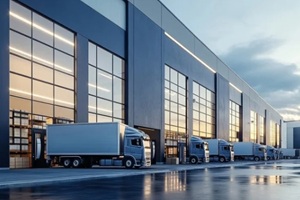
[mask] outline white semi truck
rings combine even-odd
[[[127,168],[139,167],[146,166],[147,167],[151,165],[151,154],[150,139],[148,135],[141,131],[118,122],[110,122],[106,123],[85,123],[71,124],[49,125],[47,127],[47,145],[46,143],[47,151],[47,155],[48,163],[57,164],[61,165],[67,168],[72,167],[76,168],[81,167],[91,167],[96,164],[102,166],[124,166]]]
[[[196,164],[200,162],[209,162],[209,150],[208,143],[201,138],[200,137],[192,136],[190,140],[189,149],[189,162],[192,164]]]
[[[252,142],[235,142],[237,143],[233,143],[233,146],[235,154],[235,159],[238,160],[238,159],[245,160],[253,160],[258,161],[263,160],[267,160],[266,146],[256,143]]]
[[[209,149],[210,159],[213,160],[217,160],[220,162],[230,161],[234,161],[234,152],[232,144],[228,142],[223,139],[207,139]]]

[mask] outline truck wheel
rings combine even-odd
[[[190,158],[190,163],[193,164],[197,164],[198,162],[198,161],[197,157],[193,156]]]
[[[219,162],[223,163],[224,161],[225,163],[225,158],[224,157],[220,157],[219,160]]]
[[[267,160],[270,160],[270,158],[271,157],[267,156]]]
[[[129,158],[125,158],[124,163],[125,167],[129,169],[129,168],[133,168],[134,166],[134,160],[132,158],[128,157]]]
[[[69,159],[64,159],[63,161],[63,165],[65,168],[69,168],[71,165],[71,160]]]
[[[259,161],[260,159],[260,158],[256,156],[254,159],[255,161]]]
[[[81,164],[81,160],[79,158],[75,158],[72,163],[72,165],[74,168],[78,168]]]

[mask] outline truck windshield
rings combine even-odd
[[[150,140],[146,139],[143,140],[144,146],[146,148],[150,148],[151,147],[150,144],[151,144]]]
[[[209,150],[208,144],[207,143],[203,143],[205,144],[202,146],[204,146],[204,150]]]
[[[259,148],[259,151],[266,152],[265,148]]]

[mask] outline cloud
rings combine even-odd
[[[299,98],[300,96],[300,77],[294,72],[297,72],[299,68],[294,64],[286,64],[273,59],[270,59],[268,55],[273,54],[271,53],[282,45],[284,41],[280,41],[273,38],[264,38],[253,41],[246,45],[235,46],[231,47],[227,53],[220,56],[221,59],[226,63],[244,80],[252,87],[271,105],[283,115],[283,114],[290,120],[298,115],[300,120]]]

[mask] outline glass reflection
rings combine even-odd
[[[264,185],[268,185],[273,184],[278,185],[276,184],[281,184],[283,183],[282,176],[274,175],[270,175],[272,176],[253,176],[249,177],[249,182],[253,184]]]
[[[96,116],[96,121],[123,121],[125,116],[124,111],[124,106],[125,102],[124,97],[125,96],[124,89],[124,61],[120,58],[116,56],[96,45],[90,42],[89,45],[89,83],[88,83],[90,99],[94,99],[98,96],[96,104],[94,100],[89,102],[88,110],[97,115],[91,115],[90,120],[95,121],[94,116]]]
[[[44,129],[46,123],[68,123],[74,120],[74,56],[74,38],[74,34],[66,29],[57,25],[49,19],[26,8],[14,1],[10,1],[10,48],[10,105],[11,113],[17,114],[11,116],[10,121],[12,132],[17,132],[20,128],[14,126],[14,119],[22,116],[22,121],[28,121],[21,127],[22,131],[29,131],[32,127]],[[10,167],[31,167],[29,160],[32,156],[31,148],[28,141],[31,141],[31,135],[28,134],[23,137],[12,138],[16,135],[11,136],[11,148],[20,150],[22,152],[12,151],[10,153],[12,158],[17,162],[16,157],[21,159],[17,166],[12,162]],[[63,47],[67,45],[67,50]],[[57,117],[64,119],[65,120],[58,119]],[[62,46],[58,45],[63,42]],[[15,143],[16,139],[19,142]]]

